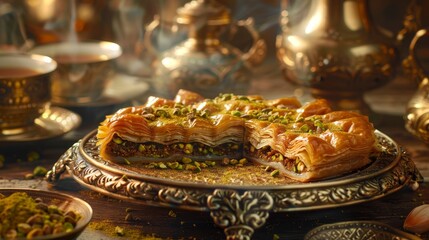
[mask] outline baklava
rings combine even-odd
[[[351,111],[333,111],[325,99],[317,99],[302,105],[295,97],[267,100],[259,96],[248,96],[229,94],[221,94],[213,99],[206,99],[195,93],[181,89],[174,100],[153,97],[149,97],[147,103],[141,106],[122,108],[112,115],[108,115],[98,128],[97,137],[101,158],[114,162],[126,162],[140,161],[149,163],[154,162],[174,162],[186,157],[196,161],[222,161],[225,157],[238,159],[244,157],[255,162],[278,169],[281,174],[301,182],[313,181],[345,174],[363,167],[371,162],[369,157],[376,145],[375,129],[367,116]]]

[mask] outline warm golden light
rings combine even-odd
[[[29,13],[30,13],[35,16],[33,17],[39,21],[43,22],[48,20],[54,17],[56,8],[55,7],[55,0],[28,0],[24,3],[26,3],[29,9]]]
[[[343,12],[344,20],[345,25],[351,30],[355,31],[360,29],[363,27],[359,17],[357,2],[353,1],[345,1],[344,4]]]
[[[313,32],[317,29],[318,29],[321,24],[322,24],[326,14],[326,8],[325,11],[315,11],[315,13],[309,20],[305,28],[305,34],[309,34]],[[322,7],[324,7],[323,5]]]

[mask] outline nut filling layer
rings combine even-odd
[[[291,171],[298,174],[305,172],[307,169],[304,162],[297,159],[292,159],[285,156],[279,152],[275,150],[271,149],[271,147],[267,146],[257,149],[249,144],[244,147],[244,154],[247,158],[254,159],[259,159],[260,161],[264,161],[268,163],[278,163],[283,165],[287,171]]]
[[[153,142],[137,143],[125,140],[117,136],[115,136],[112,141],[108,143],[107,147],[109,154],[125,158],[124,160],[128,158],[136,158],[159,161],[162,160],[170,160],[168,161],[178,160],[171,157],[173,156],[191,157],[193,160],[222,159],[225,157],[240,157],[242,150],[242,144],[232,143],[225,143],[214,147],[205,145],[205,144],[195,142],[187,143],[177,143],[166,145]]]

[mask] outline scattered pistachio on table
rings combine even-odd
[[[40,159],[40,155],[39,153],[35,151],[32,151],[28,153],[27,156],[27,160],[28,162],[32,162]]]
[[[41,166],[36,166],[33,171],[33,175],[39,177],[44,177],[46,174],[47,173],[47,169],[45,167]]]
[[[44,177],[46,174],[47,173],[47,169],[45,167],[41,166],[36,166],[33,170],[33,171],[34,172],[25,174],[24,178],[28,180],[29,179],[33,179],[37,177]]]
[[[172,210],[171,209],[168,213],[169,216],[175,218],[177,216],[175,212]]]
[[[30,151],[24,155],[14,156],[8,156],[8,158],[12,158],[15,161],[19,163],[24,161],[22,160],[24,160],[28,162],[32,162],[40,160],[40,155],[38,152],[34,151]],[[0,154],[0,168],[4,167],[6,161],[6,157],[4,154]]]

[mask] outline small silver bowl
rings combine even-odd
[[[372,239],[399,239],[418,240],[422,240],[418,236],[408,233],[402,231],[380,222],[372,221],[346,221],[344,222],[340,222],[329,224],[322,225],[311,230],[305,235],[304,240],[318,240],[341,239],[367,240]]]

